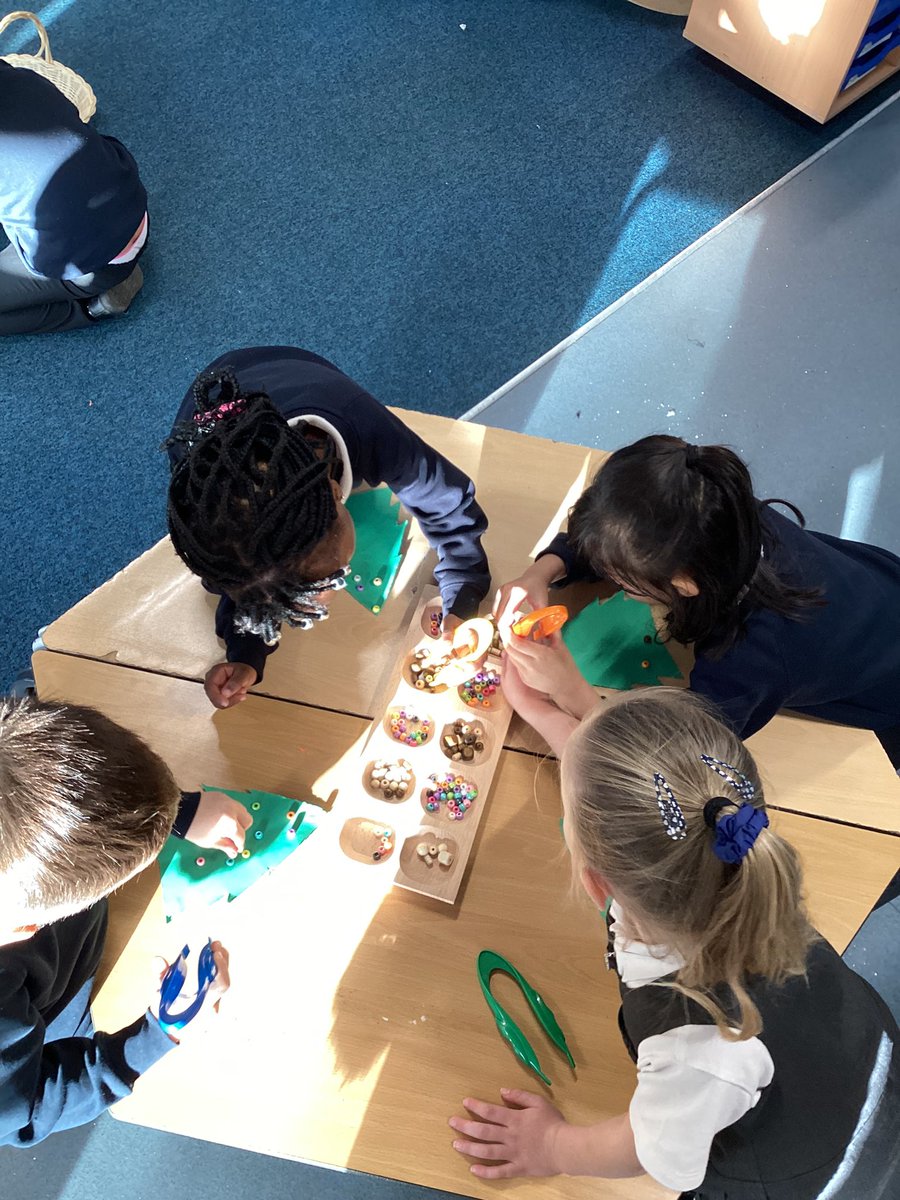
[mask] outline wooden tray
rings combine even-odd
[[[345,822],[340,841],[348,856],[358,861],[370,861],[374,868],[394,864],[394,885],[452,904],[456,900],[486,804],[512,713],[500,689],[490,697],[490,707],[467,705],[455,686],[436,693],[415,689],[408,667],[418,649],[433,647],[436,641],[429,632],[431,613],[441,614],[441,604],[436,590],[431,596],[426,592],[407,629],[404,653],[396,666],[391,697],[380,719],[374,720],[360,756],[356,779],[351,782],[357,793],[356,813]],[[477,788],[477,796],[461,820],[452,819],[443,805],[434,813],[425,809],[425,792],[431,776],[452,772]],[[414,778],[404,800],[387,800],[369,790],[368,781],[372,764],[378,760],[409,762]],[[484,749],[472,762],[452,761],[443,750],[443,734],[458,718],[482,726]],[[430,735],[424,743],[412,747],[394,739],[388,729],[392,712],[415,712],[430,721]],[[417,854],[417,846],[421,843],[439,846],[445,843],[454,860],[448,868],[435,861],[430,866]],[[388,857],[374,860],[374,853],[379,851],[376,830],[393,832],[393,849]],[[499,673],[500,657],[491,653],[483,668]]]

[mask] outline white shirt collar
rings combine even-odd
[[[627,917],[617,902],[613,901],[610,908],[611,930],[614,946],[617,971],[625,987],[636,988],[655,981],[680,969],[683,965],[683,960],[664,946],[649,946],[629,936],[627,930]]]
[[[335,427],[323,418],[313,415],[299,415],[288,420],[288,425],[292,427],[303,424],[310,425],[327,433],[333,440],[341,458],[343,470],[340,481],[342,502],[346,502],[353,488],[353,474],[348,451],[344,440]]]

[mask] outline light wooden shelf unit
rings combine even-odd
[[[892,50],[878,66],[845,90],[841,90],[877,6],[877,0],[785,0],[767,5],[763,0],[694,0],[683,36],[729,66],[823,124],[900,69],[900,48]],[[796,13],[790,34],[791,13]]]

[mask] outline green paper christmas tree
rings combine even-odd
[[[346,591],[355,600],[372,611],[380,612],[393,584],[402,561],[402,544],[409,521],[397,524],[399,506],[389,488],[383,487],[351,494],[346,501],[346,507],[354,522],[357,540]]]
[[[240,791],[203,785],[203,790],[220,792],[241,802],[251,813],[253,823],[247,832],[246,845],[247,856],[230,860],[223,850],[203,849],[174,836],[168,839],[158,859],[167,921],[190,908],[207,907],[221,900],[231,901],[264,875],[284,861],[316,829],[299,803],[279,795],[252,790]]]
[[[621,591],[605,602],[594,601],[562,628],[562,636],[584,677],[593,685],[619,690],[627,690],[637,685],[657,685],[662,678],[681,678],[681,673],[666,647],[656,640],[656,630],[649,606],[629,598]]]

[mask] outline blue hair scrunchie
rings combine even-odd
[[[715,825],[715,833],[714,852],[721,861],[730,864],[736,864],[742,861],[754,844],[761,830],[769,826],[769,819],[766,812],[745,801],[739,807],[736,812],[721,817]]]

